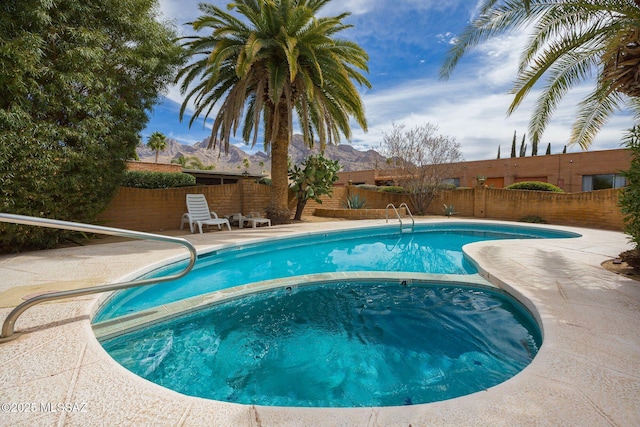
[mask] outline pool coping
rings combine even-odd
[[[635,425],[640,421],[640,305],[640,284],[602,269],[600,264],[630,247],[626,235],[616,232],[553,226],[582,234],[580,238],[480,242],[465,246],[465,252],[473,258],[484,278],[534,305],[546,338],[533,364],[507,382],[478,393],[446,401],[414,406],[370,408],[287,408],[232,404],[191,397],[167,390],[134,375],[110,359],[94,337],[89,319],[100,297],[88,296],[44,304],[27,311],[16,324],[16,329],[25,332],[19,339],[0,345],[0,403],[4,412],[1,420],[12,425],[160,425],[236,425],[240,426],[347,425],[379,426],[394,425]],[[135,241],[1,256],[2,281],[0,293],[7,301],[16,294],[25,294],[48,285],[77,286],[77,282],[101,284],[138,274],[170,257],[180,257],[180,250],[159,244]],[[252,230],[237,230],[184,236],[203,251],[230,243],[322,230],[381,225],[385,221],[373,220],[288,225]],[[426,219],[419,222],[476,222],[462,219]],[[11,308],[0,308],[2,320]]]
[[[488,282],[480,274],[435,274],[407,272],[348,271],[350,272],[338,272],[307,274],[256,282],[216,291],[161,305],[157,307],[139,311],[129,315],[125,315],[92,324],[95,335],[101,341],[111,339],[123,334],[132,332],[209,308],[219,303],[250,294],[268,291],[286,287],[295,288],[318,284],[340,283],[346,281],[364,281],[407,282],[410,287],[414,283],[432,283],[463,286],[491,287],[498,290],[499,287]]]

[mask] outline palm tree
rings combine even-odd
[[[153,150],[155,150],[156,155],[155,159],[156,164],[158,161],[159,152],[167,148],[167,143],[166,136],[160,132],[156,131],[150,135],[148,139],[147,146]]]
[[[361,71],[367,71],[368,54],[355,43],[333,37],[350,26],[341,22],[350,14],[346,13],[332,17],[316,17],[317,12],[331,0],[239,0],[228,6],[244,18],[239,19],[211,4],[199,4],[203,15],[191,24],[195,31],[210,30],[210,35],[186,37],[183,46],[193,62],[179,72],[177,81],[182,80],[181,91],[186,95],[180,113],[181,120],[188,104],[192,99],[196,109],[189,124],[202,114],[207,119],[217,107],[209,146],[228,149],[231,135],[241,126],[244,141],[255,146],[259,133],[263,134],[265,150],[271,152],[272,199],[269,214],[273,223],[289,222],[291,214],[288,205],[288,149],[293,130],[293,113],[295,109],[305,143],[312,146],[317,137],[321,146],[339,142],[341,133],[349,140],[351,135],[349,118],[353,117],[363,129],[367,128],[363,105],[354,82],[371,87]]]
[[[479,16],[472,21],[449,52],[440,72],[442,78],[448,78],[461,58],[467,51],[490,38],[510,31],[532,26],[533,34],[522,54],[517,77],[512,92],[515,96],[508,110],[509,115],[518,107],[532,88],[546,75],[544,89],[538,99],[529,123],[529,132],[533,143],[538,143],[559,101],[570,89],[587,80],[593,75],[597,76],[594,90],[581,101],[569,143],[576,143],[586,149],[613,112],[626,106],[633,110],[637,120],[640,116],[640,19],[640,0],[485,0],[480,10]]]

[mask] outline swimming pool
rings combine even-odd
[[[579,234],[544,228],[509,225],[456,223],[416,225],[414,233],[401,233],[397,227],[386,226],[326,233],[316,233],[302,236],[257,242],[250,244],[226,247],[200,255],[196,266],[188,276],[176,281],[118,292],[101,305],[93,321],[98,322],[215,291],[267,280],[319,273],[367,271],[384,272],[408,272],[457,275],[467,275],[477,273],[476,268],[463,256],[462,247],[466,244],[485,240],[506,239],[558,238],[578,237]],[[184,263],[178,263],[159,268],[144,277],[151,277],[165,275],[183,269]]]
[[[514,348],[518,350],[517,364],[511,364],[514,358],[499,352],[495,356],[472,348],[449,357],[450,348],[435,350],[438,357],[433,357],[429,348],[420,348],[407,356],[404,352],[416,338],[412,333],[395,359],[412,362],[421,369],[408,375],[419,379],[418,387],[408,388],[410,381],[402,380],[399,392],[384,393],[380,390],[391,387],[388,383],[373,381],[373,387],[347,382],[342,389],[329,387],[321,398],[309,399],[304,397],[294,399],[272,391],[260,392],[245,385],[252,382],[245,376],[232,374],[232,379],[222,376],[222,380],[242,385],[229,388],[213,387],[223,395],[211,394],[211,391],[193,390],[194,378],[188,376],[172,383],[178,373],[199,366],[194,375],[208,372],[207,352],[217,356],[223,341],[218,332],[208,333],[201,332],[219,328],[222,318],[234,318],[215,311],[241,301],[250,307],[258,294],[254,294],[219,302],[195,312],[183,307],[182,317],[140,330],[140,325],[128,334],[101,340],[104,346],[116,360],[139,375],[183,393],[221,400],[266,405],[317,406],[377,406],[422,403],[451,398],[488,388],[516,374],[532,360],[541,341],[541,335],[531,315],[514,300],[505,295],[500,295],[512,309],[505,310],[512,319],[518,319],[513,328],[526,334],[515,337],[473,323],[468,328],[459,317],[451,323],[456,326],[452,341],[459,342],[458,332],[471,330],[475,333],[461,332],[483,342],[504,337],[510,345],[505,354],[513,354]],[[192,282],[186,280],[174,287],[161,285],[147,289],[117,294],[103,305],[96,319],[98,324],[114,317],[134,317],[160,304],[171,304],[201,294],[223,290],[249,283],[287,277],[294,281],[305,274],[366,271],[383,276],[389,272],[401,272],[409,277],[429,273],[471,278],[477,270],[464,256],[461,247],[468,243],[494,239],[565,238],[579,235],[532,227],[456,224],[417,226],[414,233],[399,233],[397,227],[377,227],[346,232],[324,233],[223,248],[202,256]],[[371,346],[367,344],[353,351],[364,365],[362,373],[388,371],[392,381],[406,375],[401,366],[380,368],[373,356],[362,357]],[[439,284],[429,281],[418,289],[455,289],[453,293],[468,292],[476,296],[486,291],[483,286],[470,287],[463,283],[458,287],[451,288],[451,283]],[[495,302],[472,302],[478,310],[472,315],[484,321],[496,313]],[[262,361],[261,350],[271,346],[265,336],[242,345]],[[455,370],[454,365],[475,379],[489,379],[488,384],[450,375],[446,369]],[[342,280],[337,286],[351,291],[361,284],[357,281]],[[344,398],[345,390],[366,390],[370,391],[369,395]],[[455,377],[454,382],[470,385],[462,388],[440,383],[441,379]],[[313,344],[297,344],[307,354],[314,358]],[[195,326],[193,320],[217,318],[213,323]],[[435,306],[452,307],[451,300],[427,305],[430,310]],[[386,318],[385,311],[375,310],[374,318],[381,322]],[[424,320],[428,315],[418,310],[409,316]],[[351,330],[337,335],[361,336],[361,331]],[[335,310],[329,310],[321,317],[333,321]],[[402,289],[405,282],[394,281],[389,288]],[[441,393],[434,396],[425,392],[431,385]],[[289,368],[274,368],[277,376],[282,377]],[[384,348],[379,354],[385,365],[389,359]],[[263,302],[279,300],[272,294],[266,294]],[[249,369],[249,364],[234,370],[228,367],[232,373]],[[350,360],[343,350],[336,360]],[[500,376],[487,375],[484,369],[499,372]],[[179,330],[196,341],[183,340]],[[182,359],[195,353],[198,361]],[[243,323],[236,318],[230,324],[238,326]],[[276,400],[261,400],[265,396],[276,396]],[[246,354],[237,348],[229,354]],[[400,336],[396,331],[387,331],[387,335]],[[174,265],[165,267],[164,271],[181,267]],[[412,281],[408,288],[415,292],[416,286]],[[328,282],[314,284],[326,289]],[[466,294],[462,300],[477,301]],[[429,343],[433,345],[432,335],[426,334]],[[317,372],[316,368],[307,368],[305,372]],[[294,286],[284,290],[299,292]],[[348,348],[343,342],[334,347]],[[420,324],[413,329],[423,329],[426,325]],[[332,394],[338,395],[337,399],[326,398]],[[314,336],[308,329],[303,335]],[[262,327],[260,322],[247,321]],[[315,294],[308,300],[317,301]],[[397,296],[390,301],[405,299]],[[299,322],[309,325],[311,320]],[[505,324],[504,320],[492,323]]]
[[[350,280],[309,284],[296,288],[279,288],[228,300],[207,309],[103,342],[103,346],[120,364],[143,378],[184,394],[221,401],[269,406],[312,407],[361,407],[410,405],[444,400],[488,389],[514,376],[530,363],[537,353],[542,339],[536,322],[522,306],[497,289],[413,281],[403,286],[395,282]]]

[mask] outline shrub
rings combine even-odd
[[[124,175],[122,183],[122,187],[127,187],[153,189],[171,188],[180,187],[191,186],[196,184],[196,179],[193,175],[177,172],[159,172],[137,171],[127,171]]]
[[[120,184],[125,167],[125,160],[132,157],[153,106],[161,100],[163,92],[173,80],[175,68],[183,63],[182,49],[174,42],[177,36],[172,24],[159,21],[156,2],[147,0],[113,1],[84,0],[46,1],[2,0],[0,4],[0,65],[0,212],[93,224],[98,214],[106,207]],[[74,233],[65,230],[2,223],[0,227],[0,253],[54,247]]]
[[[264,178],[260,178],[257,182],[259,184],[270,186],[272,185],[272,181],[270,178],[262,177]]]
[[[357,194],[355,194],[347,196],[347,198],[342,204],[345,209],[360,209],[364,208],[365,204],[365,199],[361,197]]]
[[[628,133],[624,141],[627,146],[632,152],[632,159],[630,169],[623,174],[627,180],[628,184],[621,192],[619,203],[622,212],[624,216],[625,228],[624,228],[635,248],[631,251],[621,254],[622,259],[636,271],[640,271],[640,127],[634,126]]]
[[[620,253],[619,258],[624,262],[636,272],[640,274],[640,250],[637,249],[633,249]]]
[[[512,191],[512,189],[519,190],[541,191],[556,192],[560,193],[564,192],[561,188],[549,183],[533,181],[526,181],[512,184],[504,188]]]
[[[374,191],[378,191],[378,187],[376,185],[364,184],[360,184],[355,187],[362,190]]]
[[[545,224],[548,222],[541,217],[536,215],[528,215],[518,220],[521,222],[530,223],[534,223]]]
[[[393,193],[397,193],[399,194],[404,193],[404,188],[399,186],[384,186],[380,188],[379,189],[380,192]]]

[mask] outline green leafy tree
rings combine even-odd
[[[514,158],[516,157],[516,131],[514,131],[514,134],[512,142],[510,158]]]
[[[638,119],[640,115],[640,103],[636,100],[640,92],[640,28],[640,0],[600,0],[596,1],[574,0],[555,1],[541,0],[485,0],[482,4],[477,17],[471,21],[449,52],[441,70],[441,78],[448,78],[462,57],[472,48],[493,37],[526,28],[533,28],[533,33],[522,53],[517,76],[512,91],[514,98],[508,110],[509,115],[518,107],[529,92],[545,75],[546,81],[529,120],[529,132],[532,142],[539,142],[546,127],[558,104],[568,91],[595,76],[595,89],[580,102],[569,143],[576,143],[586,149],[613,112],[627,106]]]
[[[634,250],[629,253],[625,253],[626,258],[625,261],[635,269],[640,271],[640,127],[634,126],[627,134],[625,138],[625,143],[632,153],[632,159],[630,169],[624,172],[623,174],[627,180],[627,186],[622,189],[619,202],[624,218],[626,232],[635,246]]]
[[[320,198],[323,195],[331,195],[333,191],[333,185],[339,178],[337,174],[341,167],[338,161],[331,160],[324,157],[324,153],[322,152],[316,155],[312,155],[306,158],[300,167],[295,165],[289,170],[288,175],[292,183],[290,187],[296,195],[297,201],[297,205],[294,220],[300,220],[305,206],[308,200],[313,200],[321,204],[322,202]]]
[[[264,136],[264,148],[272,157],[271,174],[273,191],[268,213],[274,224],[288,222],[291,215],[288,206],[288,150],[293,129],[294,110],[306,144],[312,146],[317,137],[321,146],[339,142],[341,133],[349,139],[351,135],[350,122],[352,116],[365,131],[367,126],[362,103],[355,84],[371,86],[360,70],[367,71],[368,54],[355,43],[335,37],[350,26],[342,23],[349,13],[333,16],[316,16],[330,0],[273,0],[269,1],[239,0],[228,6],[239,18],[211,4],[199,4],[203,15],[192,23],[195,31],[209,31],[207,35],[186,38],[183,46],[192,62],[178,74],[182,92],[186,95],[180,113],[182,118],[189,102],[193,101],[195,108],[190,124],[201,115],[207,118],[213,111],[217,111],[212,128],[211,146],[218,144],[227,150],[232,136],[240,126],[244,141],[254,146],[261,132]]]
[[[148,120],[147,113],[158,101],[163,89],[171,82],[181,61],[181,49],[174,43],[175,33],[169,25],[158,21],[156,2],[152,0],[60,0],[55,2],[40,0],[1,0],[0,5],[0,174],[0,211],[26,215],[92,223],[113,195],[125,170],[125,160],[134,156],[140,133]],[[28,248],[52,247],[69,233],[44,228],[1,224],[0,229],[0,251],[15,251]]]
[[[155,151],[156,154],[155,159],[156,164],[158,161],[159,152],[164,150],[167,146],[167,140],[165,135],[161,132],[155,131],[149,136],[147,144],[148,147]]]

